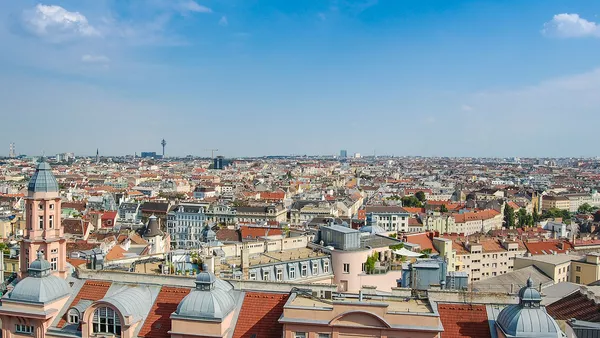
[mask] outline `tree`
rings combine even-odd
[[[533,223],[539,222],[540,220],[540,216],[537,209],[537,206],[534,206],[533,211],[532,217],[533,219]]]
[[[420,191],[416,192],[415,196],[420,202],[424,202],[426,199],[425,193],[423,191]]]
[[[402,206],[407,207],[422,207],[422,203],[414,196],[405,196],[401,199],[402,202]]]
[[[527,214],[526,223],[529,226],[534,226],[535,222],[534,223],[534,218],[531,214]]]
[[[528,225],[527,222],[527,213],[525,209],[521,208],[520,208],[517,213],[517,217],[519,225],[521,228],[525,227]]]
[[[507,205],[506,206],[504,210],[504,221],[505,227],[509,228],[513,228],[515,225],[515,216],[514,209],[511,207]]]
[[[577,211],[579,212],[577,213],[585,214],[590,213],[592,212],[594,208],[590,205],[587,203],[583,203],[585,204],[580,205]]]
[[[448,210],[445,204],[442,204],[440,207],[440,212],[444,213],[447,212],[448,212]]]

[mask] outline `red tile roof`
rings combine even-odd
[[[418,234],[413,234],[405,235],[406,239],[406,242],[414,244],[418,244],[420,246],[420,250],[430,249],[433,253],[437,253],[438,252],[433,245],[433,243],[432,238],[433,238],[432,234],[428,233],[420,233]]]
[[[555,240],[557,241],[550,241],[528,242],[523,242],[529,252],[533,255],[545,255],[543,254],[549,255],[553,252],[561,253],[565,253],[569,250],[573,250],[572,245],[568,242]]]
[[[159,338],[168,337],[171,329],[171,322],[170,315],[176,311],[177,307],[184,297],[188,295],[191,290],[188,288],[183,288],[163,286],[160,291],[138,335],[139,337]]]
[[[86,280],[84,284],[81,288],[76,296],[70,306],[74,306],[78,304],[80,300],[84,300],[97,301],[103,298],[113,282],[102,281]],[[66,320],[65,321],[66,313],[59,322],[57,326],[60,328],[64,327]]]
[[[247,292],[241,309],[239,315],[234,333],[233,338],[248,338],[255,334],[255,337],[266,338],[280,338],[283,333],[283,326],[278,321],[283,312],[283,308],[288,298],[288,294],[265,293],[257,292]]]
[[[277,228],[262,227],[258,227],[240,226],[240,231],[242,239],[255,239],[260,237],[273,236],[282,235],[283,233],[281,229]]]
[[[555,320],[566,320],[574,318],[574,319],[595,322],[600,322],[600,305],[596,304],[593,300],[588,299],[587,296],[578,291],[561,299],[545,307],[547,311]]]
[[[486,307],[483,305],[459,304],[438,304],[438,310],[444,329],[443,338],[482,338],[491,337],[490,328],[488,322]]]

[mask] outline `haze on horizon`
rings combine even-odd
[[[16,143],[18,153],[52,155],[63,151],[92,156],[99,147],[101,154],[121,155],[160,150],[160,139],[167,139],[167,155],[211,156],[203,149],[218,148],[227,157],[302,154],[338,154],[341,148],[351,153],[399,155],[501,157],[548,157],[597,156],[595,134],[590,126],[600,123],[600,24],[600,2],[577,0],[492,1],[346,0],[315,1],[249,0],[76,0],[20,1],[0,0],[0,109],[1,115],[0,156],[7,154],[10,141]]]

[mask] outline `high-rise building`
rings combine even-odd
[[[162,139],[161,143],[162,149],[162,158],[165,158],[165,147],[167,143],[165,139]]]
[[[340,150],[340,158],[347,158],[347,150]]]
[[[63,278],[67,278],[66,253],[66,243],[61,222],[61,201],[58,182],[52,172],[49,164],[42,159],[28,185],[26,200],[26,227],[24,236],[20,243],[20,267],[19,278],[27,277],[30,263],[37,259],[40,253],[50,264],[51,273]]]
[[[16,156],[15,143],[10,143],[9,148],[9,158],[15,158]]]

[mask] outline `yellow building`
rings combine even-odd
[[[556,254],[552,255],[539,255],[527,257],[516,257],[514,263],[514,270],[520,269],[525,267],[532,266],[536,267],[549,277],[553,279],[555,283],[564,282],[573,282],[571,275],[571,263],[574,261],[579,261],[584,258],[580,256],[567,254]]]
[[[555,208],[555,209],[566,210],[570,210],[571,201],[566,197],[564,196],[556,196],[546,195],[542,197],[542,210],[544,211]]]
[[[587,253],[585,259],[578,261],[572,261],[571,266],[571,281],[580,284],[587,285],[594,282],[600,280],[600,253]]]

